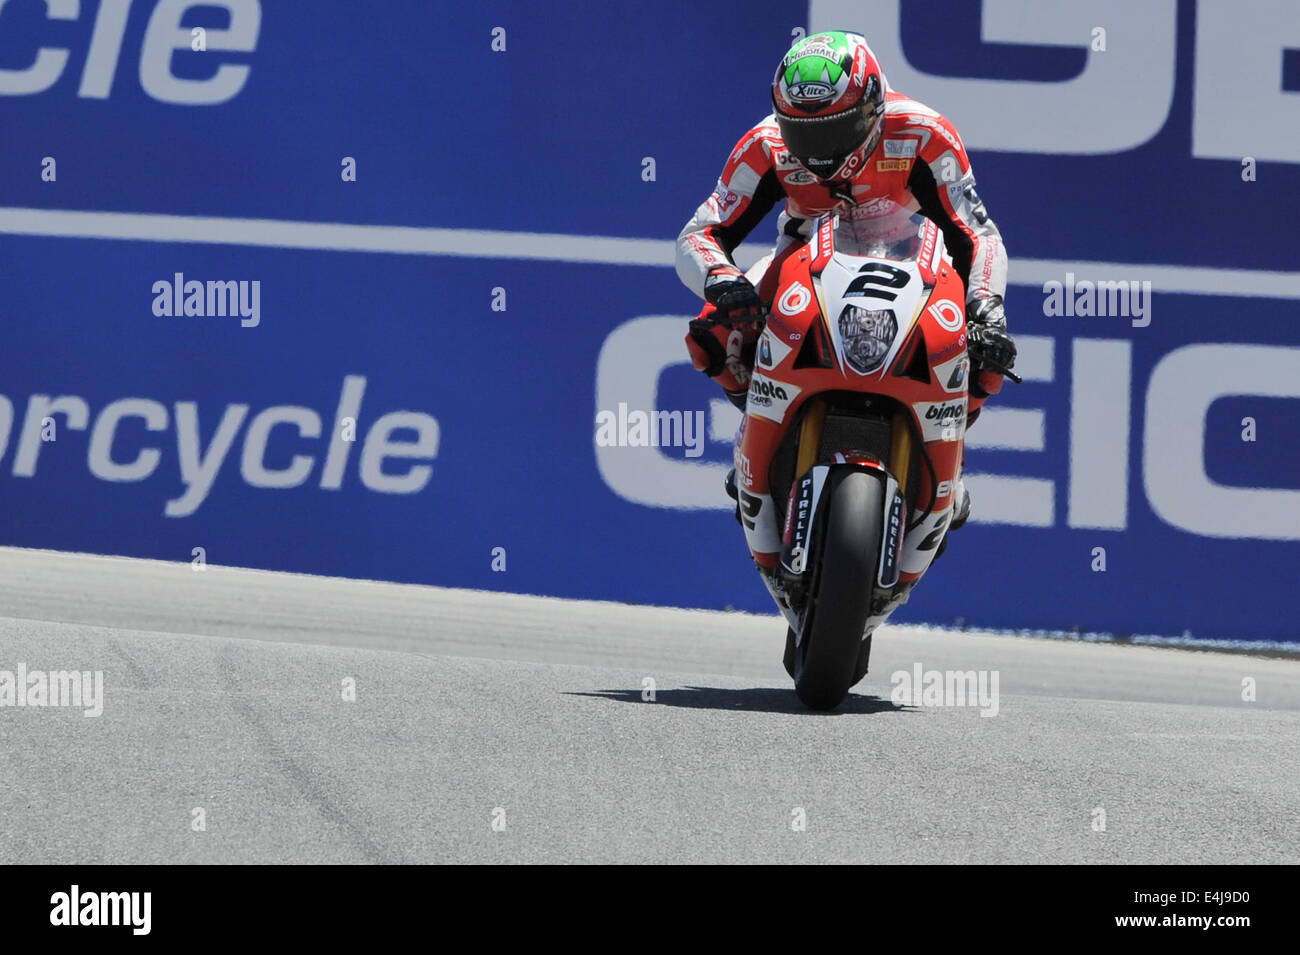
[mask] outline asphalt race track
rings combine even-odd
[[[0,549],[0,669],[104,671],[102,717],[68,708],[0,706],[0,863],[459,862],[1300,863],[1300,667],[1294,659],[890,627],[876,635],[871,674],[833,715],[804,712],[779,662],[784,629],[777,618],[674,610],[432,588],[15,549]],[[998,711],[893,704],[890,675],[920,663],[925,669],[997,671]],[[1245,678],[1255,680],[1255,701],[1242,701]]]

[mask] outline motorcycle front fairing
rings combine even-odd
[[[830,467],[854,467],[872,470],[886,485],[883,540],[875,586],[883,603],[911,587],[927,569],[947,528],[961,466],[968,397],[964,289],[933,222],[898,206],[879,215],[820,218],[808,243],[778,261],[780,272],[772,310],[759,340],[744,420],[735,451],[742,520],[751,552],[783,614],[796,626],[798,597],[808,571],[807,554],[815,539],[818,492]],[[897,523],[903,540],[888,530]]]

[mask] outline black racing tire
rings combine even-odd
[[[805,635],[795,653],[795,688],[799,699],[812,710],[831,710],[839,705],[857,680],[865,627],[869,616],[882,532],[884,488],[880,480],[858,469],[833,473],[820,551],[817,588],[808,605],[811,618],[805,625]]]

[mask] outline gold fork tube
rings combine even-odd
[[[901,492],[906,494],[910,469],[912,445],[912,436],[908,421],[903,413],[894,415],[891,438],[889,469],[898,482]]]
[[[817,452],[819,448],[826,415],[826,405],[824,399],[812,398],[802,420],[799,439],[797,462],[795,474],[796,480],[810,469],[816,462]]]

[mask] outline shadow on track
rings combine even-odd
[[[850,694],[835,710],[823,713],[810,710],[801,703],[792,689],[761,687],[737,689],[692,686],[672,689],[655,689],[653,701],[643,700],[641,688],[587,692],[566,691],[565,695],[592,697],[643,705],[662,705],[688,708],[738,711],[800,714],[815,716],[828,716],[913,711],[913,707],[897,704],[888,699],[867,695]]]

